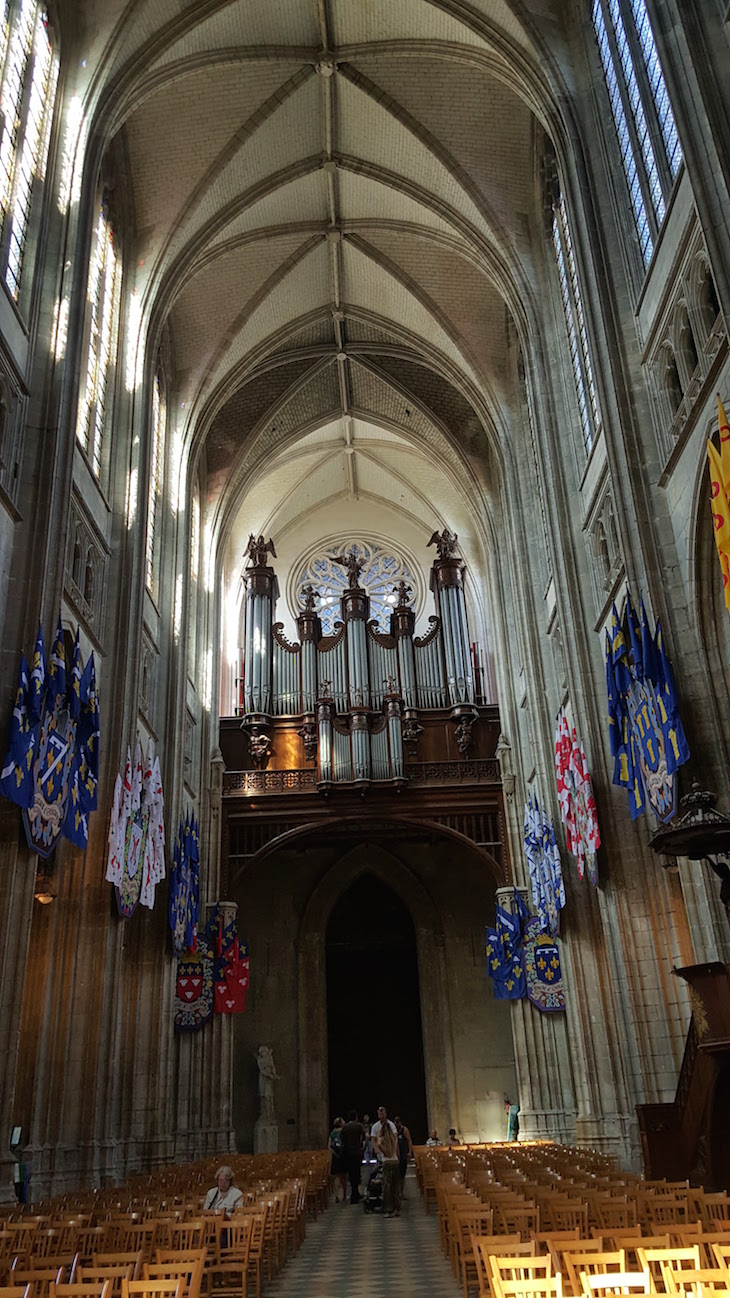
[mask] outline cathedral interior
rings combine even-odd
[[[47,685],[26,772],[6,759],[31,801],[0,797],[0,1131],[18,1129],[34,1196],[112,1183],[171,1162],[256,1148],[258,1047],[267,1042],[275,1059],[278,1148],[320,1149],[338,1111],[402,1110],[417,1140],[454,1126],[465,1142],[503,1138],[505,1097],[520,1105],[520,1134],[599,1149],[630,1169],[728,1186],[730,875],[727,864],[730,632],[710,501],[707,440],[720,449],[717,396],[730,400],[730,64],[725,3],[714,0],[0,0],[0,753],[18,720],[22,655],[33,670],[40,623],[48,668],[62,654],[69,683],[93,657],[99,717],[93,804],[67,833],[84,714]],[[560,1008],[502,994],[486,965],[485,932],[500,908],[537,905],[523,827],[526,803],[543,807],[561,856],[564,891],[558,938],[564,993]],[[684,743],[620,782],[608,684],[634,609],[655,628],[681,707]],[[195,825],[199,940],[234,923],[249,969],[244,1012],[180,1012],[180,977],[206,963],[170,920],[177,837]],[[569,850],[556,780],[556,729],[562,716],[583,745],[601,837],[587,864]],[[158,761],[159,801],[146,808],[158,872],[141,882],[141,841],[121,832],[125,763],[138,745]],[[693,789],[716,795],[715,840],[671,844]],[[14,1152],[0,1152],[0,1196],[12,1199]],[[640,689],[635,652],[627,691]]]

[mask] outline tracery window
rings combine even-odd
[[[346,569],[331,560],[330,553],[343,554],[353,552],[365,563],[358,583],[368,592],[370,599],[370,616],[378,620],[382,630],[389,630],[390,614],[397,600],[391,588],[401,581],[416,587],[405,558],[392,547],[386,548],[376,542],[358,538],[355,542],[349,539],[328,543],[329,554],[317,554],[303,564],[295,582],[294,593],[298,611],[304,603],[303,588],[310,584],[318,595],[317,609],[322,625],[323,635],[333,634],[334,622],[341,617],[340,598],[348,586]]]
[[[559,275],[562,303],[568,335],[573,373],[580,417],[583,440],[586,452],[590,452],[600,426],[600,417],[592,369],[583,304],[576,266],[568,217],[563,197],[558,194],[553,205],[552,234]]]
[[[523,404],[527,419],[527,427],[532,457],[532,467],[537,488],[539,502],[543,544],[542,551],[545,557],[547,575],[551,573],[551,561],[548,543],[548,532],[543,485],[537,455],[537,424],[534,407],[532,390],[526,374],[523,355],[520,350],[518,364],[518,376]]]
[[[49,36],[47,13],[35,0],[0,0],[0,65],[3,69],[0,90],[0,260],[7,288],[17,302],[20,294],[36,180],[42,182],[45,176],[59,67]]]
[[[77,422],[77,438],[90,460],[96,476],[100,475],[110,373],[116,365],[117,337],[121,275],[120,263],[115,251],[112,231],[102,209],[99,215],[93,241],[88,280],[88,328],[86,369]]]
[[[682,161],[681,145],[644,0],[593,0],[592,11],[593,23],[623,164],[644,267],[648,266],[653,253],[655,239],[666,213],[666,200]]]
[[[196,481],[193,493],[192,503],[190,543],[190,576],[188,622],[188,671],[192,674],[196,648],[197,605],[200,562],[200,544],[201,540],[200,517],[200,487]]]
[[[155,594],[157,562],[157,543],[163,490],[166,422],[166,409],[161,386],[161,378],[158,372],[153,385],[151,441],[146,542],[146,585],[151,594]]]

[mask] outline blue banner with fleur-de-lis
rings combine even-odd
[[[549,1012],[565,1010],[565,999],[559,950],[557,941],[544,930],[539,917],[533,917],[526,922],[524,928],[524,962],[527,997],[540,1011]]]

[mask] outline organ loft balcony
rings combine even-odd
[[[446,530],[430,539],[437,552],[429,575],[435,609],[424,634],[416,635],[411,586],[403,579],[392,586],[386,617],[372,618],[365,560],[357,545],[329,558],[344,574],[338,616],[323,625],[324,599],[311,584],[302,588],[296,622],[298,639],[290,640],[274,617],[279,584],[270,560],[276,557],[272,540],[250,537],[243,574],[243,636],[237,715],[221,718],[223,868],[229,879],[262,854],[313,833],[353,839],[364,835],[423,842],[445,837],[483,853],[491,871],[509,881],[500,760],[498,756],[499,708],[483,698],[478,646],[470,639],[464,590],[465,565],[457,551],[457,538]]]

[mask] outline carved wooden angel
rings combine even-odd
[[[429,541],[427,548],[434,544],[436,545],[439,559],[447,559],[452,557],[457,547],[458,541],[458,534],[451,534],[447,527],[440,535],[436,530]]]
[[[271,554],[276,559],[276,554],[273,541],[270,537],[267,543],[262,534],[256,539],[253,534],[250,534],[248,543],[243,557],[250,556],[252,567],[261,567],[266,566],[267,560],[267,554]]]

